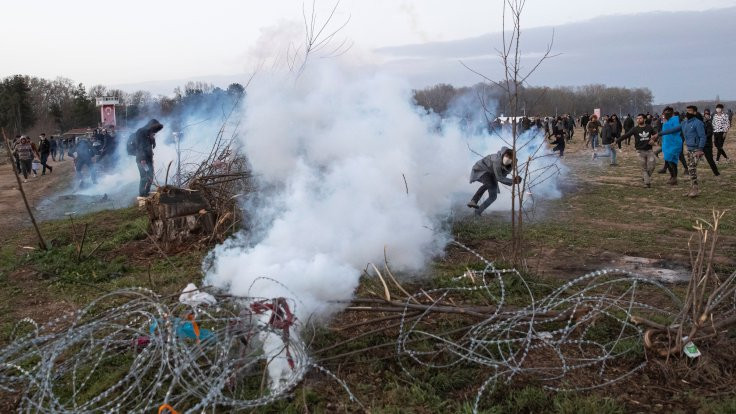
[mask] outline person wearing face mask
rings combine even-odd
[[[704,123],[696,116],[697,112],[697,107],[693,105],[687,106],[686,119],[679,126],[665,130],[663,127],[662,135],[671,134],[675,132],[682,132],[687,149],[686,157],[688,170],[691,180],[691,190],[685,195],[692,198],[697,197],[699,193],[696,167],[699,158],[703,156],[706,139]]]
[[[712,122],[713,124],[714,142],[717,150],[716,161],[720,161],[721,154],[728,161],[728,157],[723,149],[726,135],[730,127],[730,122],[729,115],[724,112],[722,103],[721,104],[716,105],[716,113],[713,118]]]
[[[714,130],[711,115],[709,110],[705,109],[702,116],[702,120],[704,124],[706,137],[706,141],[705,145],[703,149],[705,159],[710,167],[712,171],[715,176],[720,176],[720,173],[715,162],[713,158],[713,140]],[[700,118],[700,114],[696,115]]]
[[[633,136],[635,140],[634,145],[639,157],[643,180],[645,187],[651,188],[651,177],[655,167],[655,157],[653,152],[652,145],[655,142],[656,132],[652,126],[645,124],[645,114],[639,114],[636,119],[636,126],[632,128],[622,135],[615,141],[619,144],[624,140],[629,139]]]
[[[498,183],[509,185],[521,183],[521,176],[514,176],[513,179],[506,177],[513,172],[513,164],[515,160],[514,154],[512,150],[504,146],[495,154],[488,155],[474,164],[470,177],[470,183],[479,182],[483,185],[476,192],[467,206],[474,209],[476,215],[480,215],[486,209],[496,200],[497,196],[500,191]],[[479,206],[478,203],[483,195],[487,190],[488,196],[486,200]]]

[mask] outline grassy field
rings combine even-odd
[[[665,184],[665,175],[656,175],[652,189],[642,187],[635,152],[630,149],[622,154],[619,167],[609,167],[605,161],[591,161],[589,151],[582,148],[579,134],[563,160],[570,173],[559,178],[566,194],[558,200],[540,202],[536,208],[536,218],[526,225],[529,276],[543,291],[588,271],[605,266],[611,256],[628,255],[665,259],[687,265],[689,260],[688,242],[695,219],[709,219],[713,210],[731,209],[736,199],[736,164],[722,164],[722,176],[716,179],[701,163],[701,196],[696,199],[685,198],[687,180],[675,188]],[[103,292],[126,286],[144,286],[169,295],[178,292],[187,282],[200,280],[205,247],[164,256],[147,238],[147,217],[136,209],[130,208],[75,217],[73,228],[70,219],[42,223],[42,232],[53,248],[46,252],[34,249],[34,235],[27,227],[3,236],[0,251],[0,310],[5,317],[0,322],[0,343],[7,343],[17,321],[28,316],[42,322],[83,305]],[[571,413],[688,412],[713,413],[736,412],[736,391],[713,390],[711,383],[731,377],[731,370],[707,355],[689,369],[672,369],[666,380],[661,377],[665,369],[657,364],[617,387],[582,393],[551,393],[533,381],[522,380],[493,389],[481,404],[485,413]],[[410,376],[403,372],[390,347],[370,354],[325,361],[323,365],[343,379],[371,413],[470,413],[476,391],[490,371],[469,365],[443,370],[429,370],[407,364]],[[312,372],[290,400],[253,411],[258,413],[361,412],[335,383],[323,375]],[[452,224],[453,237],[492,260],[503,261],[510,232],[507,214],[495,213],[482,218],[462,217]],[[447,254],[433,262],[421,282],[413,282],[412,288],[441,286],[444,280],[478,264],[473,256],[448,247]],[[736,213],[728,213],[723,223],[717,262],[721,272],[736,269]],[[395,340],[395,330],[387,330],[319,354],[319,359]],[[315,351],[368,330],[353,330],[347,333],[324,327],[313,339]],[[18,395],[5,394],[0,403],[0,412],[12,411]],[[352,315],[344,312],[332,322],[332,328],[351,322]],[[86,223],[88,228],[81,256],[76,248]],[[735,348],[732,338],[718,345]],[[736,145],[729,144],[728,151],[736,154]],[[708,370],[710,377],[703,380],[702,370]]]

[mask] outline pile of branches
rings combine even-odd
[[[226,135],[230,112],[218,132],[212,146],[204,158],[194,163],[184,163],[178,166],[175,175],[175,186],[169,184],[170,163],[167,169],[165,182],[149,200],[148,207],[156,238],[167,248],[193,240],[201,244],[209,245],[222,242],[229,235],[242,226],[245,221],[244,213],[241,208],[242,197],[253,191],[252,175],[246,156],[239,150],[237,122],[230,133]],[[183,209],[173,208],[158,208],[163,195],[177,196],[191,205]],[[189,219],[169,220],[185,216]],[[168,199],[173,204],[176,200]]]

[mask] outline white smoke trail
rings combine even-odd
[[[427,115],[412,103],[411,89],[400,80],[380,74],[367,74],[352,70],[331,59],[312,63],[296,82],[286,76],[260,77],[248,90],[243,123],[242,143],[263,191],[256,209],[248,212],[256,221],[258,234],[241,234],[216,248],[209,257],[205,283],[228,288],[235,294],[267,297],[296,296],[305,304],[297,312],[300,317],[311,315],[325,316],[336,309],[325,301],[351,298],[367,262],[382,262],[385,247],[394,270],[413,272],[421,270],[431,257],[441,253],[449,235],[440,228],[458,200],[466,201],[478,186],[467,183],[470,169],[478,157],[468,150],[468,146],[485,154],[498,151],[504,142],[485,133],[469,136],[452,120],[440,123],[436,116]],[[506,190],[492,207],[496,209],[510,209],[510,198]],[[259,277],[273,277],[289,289],[273,283],[259,283]],[[548,180],[549,194],[556,194],[555,180]],[[537,137],[535,144],[542,145],[543,137]]]

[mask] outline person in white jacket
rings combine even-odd
[[[716,107],[716,112],[712,119],[714,136],[714,143],[717,149],[716,162],[720,161],[721,154],[727,160],[729,159],[723,148],[726,135],[730,127],[730,123],[728,115],[725,112],[722,104],[718,104]]]

